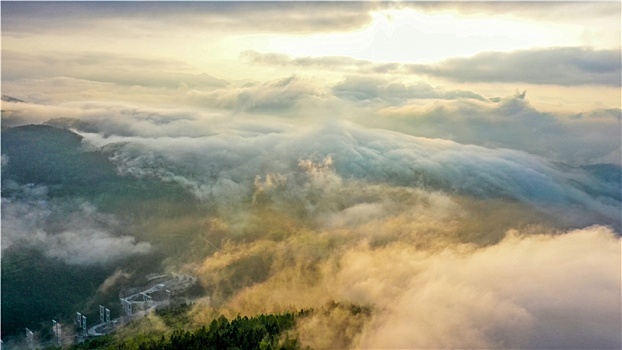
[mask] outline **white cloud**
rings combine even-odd
[[[301,171],[300,160],[332,158],[332,166],[338,177],[391,185],[428,188],[483,198],[511,198],[539,208],[566,223],[579,226],[600,223],[619,226],[620,202],[608,185],[579,169],[570,170],[562,168],[539,157],[508,149],[492,149],[470,145],[464,145],[445,140],[415,137],[388,131],[368,129],[346,123],[328,123],[319,128],[302,128],[292,124],[279,123],[264,130],[255,130],[252,121],[241,119],[222,119],[211,124],[213,133],[203,137],[102,137],[96,134],[84,134],[86,141],[98,146],[106,146],[114,155],[113,159],[123,173],[139,176],[154,176],[184,185],[206,201],[216,203],[228,202],[227,207],[248,202],[252,198],[255,178],[275,174],[288,177],[287,187],[304,198],[304,186],[293,180]],[[160,131],[167,130],[162,124]]]
[[[374,306],[378,312],[364,330],[355,347],[360,348],[616,348],[620,346],[620,242],[613,232],[603,227],[593,227],[560,235],[523,236],[513,231],[500,243],[489,247],[465,251],[449,250],[436,254],[421,253],[402,244],[377,250],[355,251],[345,255],[341,261],[343,268],[335,278],[338,292],[348,301]]]
[[[47,257],[60,259],[68,264],[77,265],[93,265],[106,264],[118,261],[133,255],[151,252],[151,244],[146,242],[137,242],[135,237],[122,234],[115,234],[114,231],[119,231],[119,226],[114,217],[98,213],[95,207],[86,202],[50,200],[47,196],[47,189],[42,186],[25,186],[19,198],[2,198],[2,250],[27,248],[39,250]]]
[[[339,97],[356,101],[367,100],[379,100],[391,104],[401,104],[406,103],[410,100],[421,99],[440,99],[444,100],[461,99],[474,99],[484,101],[488,100],[472,91],[446,91],[421,82],[416,84],[408,85],[402,83],[398,81],[392,81],[380,78],[360,77],[352,76],[347,78],[333,87],[333,93]]]
[[[570,115],[547,113],[536,109],[527,101],[518,96],[501,99],[498,103],[482,103],[474,100],[446,101],[435,101],[423,105],[412,103],[392,106],[388,104],[376,107],[380,110],[375,115],[363,117],[366,123],[420,136],[445,138],[462,143],[476,144],[488,147],[498,147],[520,150],[539,155],[552,161],[569,163],[577,165],[594,163],[600,157],[606,162],[620,165],[620,159],[614,156],[603,158],[620,148],[621,132],[620,110],[616,109],[595,111]],[[384,118],[377,118],[379,113]]]
[[[434,64],[411,65],[407,68],[413,73],[432,75],[458,81],[479,82],[507,82],[539,84],[576,85],[606,85],[616,87],[620,87],[621,57],[620,49],[602,50],[595,50],[578,47],[562,47],[554,48],[523,50],[512,52],[484,52],[468,58],[453,58]]]
[[[201,257],[184,267],[195,271],[221,310],[230,315],[312,308],[317,311],[298,325],[305,345],[368,348],[620,348],[620,177],[620,106],[607,102],[593,112],[564,107],[566,114],[554,114],[533,108],[521,94],[503,99],[481,93],[487,82],[536,84],[552,98],[548,106],[575,98],[562,92],[608,94],[619,86],[619,48],[608,44],[619,43],[619,4],[536,4],[194,3],[181,6],[171,3],[76,3],[64,4],[3,2],[3,92],[26,102],[2,101],[2,126],[47,122],[78,129],[87,147],[98,148],[113,159],[121,175],[152,178],[181,185],[202,200],[185,217],[142,221],[159,243],[179,238],[166,235],[178,222],[191,249],[165,259],[165,264]],[[116,218],[79,199],[49,198],[46,187],[3,182],[1,250],[25,248],[39,250],[44,256],[76,265],[107,265],[153,251],[151,244],[137,240]],[[271,51],[268,42],[292,42],[291,51],[304,56],[305,49],[363,47],[373,58],[435,55],[435,49],[475,49],[491,36],[484,13],[511,29],[536,28],[522,47],[530,47],[544,36],[537,28],[563,28],[573,39],[600,42],[599,49],[558,47],[487,53],[430,64],[381,63],[345,56],[299,57],[243,50]],[[374,21],[373,39],[353,43],[346,34]],[[440,40],[429,52],[420,50],[421,42],[448,35],[465,48]],[[330,300],[368,310],[355,316],[344,307],[324,312]],[[481,28],[477,35],[462,39],[451,23]],[[103,293],[128,275],[119,269],[100,286]],[[301,37],[280,33],[314,33],[318,46],[299,46]],[[413,29],[422,34],[420,42],[406,31],[414,19],[436,21]],[[463,19],[442,12],[450,7],[473,16]],[[425,11],[409,17],[394,9],[411,7]],[[463,81],[469,84],[438,86],[442,79]],[[510,15],[537,20],[539,24],[514,21]],[[3,167],[15,160],[2,155]],[[323,42],[327,38],[347,39],[342,42]],[[383,45],[395,52],[374,50]],[[586,38],[575,38],[578,29]]]
[[[287,218],[283,221],[259,213],[257,224],[249,228],[259,236],[256,240],[224,244],[219,251],[194,267],[200,279],[213,291],[214,301],[226,315],[266,313],[313,307],[311,314],[298,320],[297,329],[304,346],[315,348],[337,346],[345,348],[438,348],[571,348],[575,349],[618,348],[621,342],[620,259],[622,254],[619,236],[608,227],[595,226],[565,232],[539,227],[507,231],[502,239],[487,243],[460,243],[464,227],[479,219],[443,194],[392,188],[345,184],[333,198],[387,196],[383,204],[358,203],[332,216],[343,220],[313,229]],[[481,210],[493,212],[493,221],[519,212],[509,212],[493,202]],[[478,235],[492,235],[490,222],[485,222]],[[350,312],[349,304],[369,311],[359,314]],[[276,239],[270,233],[285,228],[284,238]],[[332,301],[345,306],[337,309],[325,306]],[[270,203],[260,203],[260,209],[270,209]],[[223,296],[223,288],[232,294]],[[388,207],[402,204],[403,208]],[[329,193],[315,195],[330,197]],[[200,309],[194,316],[201,317]]]

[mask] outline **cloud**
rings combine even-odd
[[[259,64],[282,66],[315,67],[324,69],[354,71],[362,72],[381,71],[387,71],[392,69],[396,69],[401,65],[392,63],[384,64],[374,63],[370,61],[357,59],[345,56],[306,57],[301,57],[293,58],[287,55],[278,53],[262,53],[252,50],[248,50],[240,53],[240,58],[249,62]]]
[[[376,313],[354,347],[359,348],[614,348],[620,347],[620,270],[619,266],[620,250],[619,239],[610,231],[601,227],[593,227],[582,230],[572,231],[562,235],[525,236],[512,232],[497,245],[465,252],[449,250],[439,254],[425,254],[405,246],[389,247],[377,250],[357,251],[346,254],[340,262],[344,269],[335,276],[338,292],[348,301],[375,306]]]
[[[86,202],[74,201],[52,200],[47,197],[47,188],[43,186],[21,186],[14,183],[2,184],[6,186],[10,186],[13,194],[21,190],[17,198],[2,198],[2,249],[22,249],[26,248],[40,250],[46,257],[59,259],[68,264],[85,266],[105,264],[121,260],[133,255],[145,254],[151,251],[151,245],[146,242],[137,242],[134,236],[113,233],[120,231],[120,225],[112,216],[99,213],[94,206]]]
[[[324,2],[288,3],[255,2],[245,3],[193,3],[180,5],[173,3],[144,4],[138,3],[69,3],[60,5],[47,3],[6,3],[1,6],[5,14],[2,28],[4,35],[25,35],[45,31],[67,32],[78,26],[87,31],[107,23],[111,30],[119,29],[110,23],[109,19],[113,18],[117,21],[130,21],[137,25],[153,18],[162,18],[163,22],[175,27],[187,27],[195,29],[199,27],[224,28],[231,30],[250,29],[254,30],[293,33],[300,33],[358,29],[371,21],[371,12],[375,10],[413,8],[419,11],[440,12],[451,10],[470,16],[477,15],[515,16],[532,20],[568,23],[584,21],[592,26],[612,18],[619,21],[620,4],[614,3],[580,3],[576,2],[560,3],[455,3],[433,2],[377,3],[328,3]],[[144,30],[150,29],[148,25]]]
[[[378,78],[362,77],[350,76],[334,86],[332,90],[337,97],[356,101],[360,101],[380,99],[386,102],[399,104],[406,103],[411,99],[457,99],[462,98],[475,99],[483,101],[488,101],[484,97],[469,91],[444,91],[422,82],[415,84],[407,85],[398,81],[394,81]]]
[[[258,240],[226,244],[196,269],[201,279],[213,292],[212,304],[229,315],[258,313],[313,308],[314,312],[299,322],[298,331],[305,345],[316,347],[335,346],[361,348],[564,348],[615,348],[619,345],[620,241],[610,229],[598,226],[562,233],[538,229],[524,231],[510,230],[503,239],[490,243],[460,244],[461,231],[471,220],[481,222],[474,213],[441,194],[340,181],[338,194],[333,186],[325,186],[333,175],[326,173],[327,162],[307,167],[314,195],[340,206],[349,200],[366,200],[333,215],[341,220],[314,229],[283,217],[277,221],[258,211],[257,224],[248,228],[259,235]],[[517,210],[505,211],[496,203],[489,203],[480,210],[495,213],[494,221]],[[346,305],[367,309],[368,313],[351,313]],[[346,306],[338,308],[325,307],[331,300]],[[482,235],[491,235],[490,227],[478,227]],[[380,195],[385,202],[373,202],[373,197]],[[258,204],[264,209],[271,204],[265,201]],[[282,229],[286,232],[276,236],[271,233]]]
[[[319,95],[312,83],[306,80],[293,75],[281,79],[265,82],[261,84],[256,84],[250,83],[239,87],[228,89],[222,89],[208,92],[192,90],[188,93],[197,103],[201,103],[213,107],[231,109],[236,112],[248,111],[262,113],[277,113],[288,110],[293,110],[302,99],[313,99]]]
[[[205,73],[197,74],[190,73],[192,67],[182,61],[147,58],[129,58],[124,55],[102,52],[70,53],[28,53],[4,50],[3,55],[4,66],[2,71],[3,81],[9,81],[21,79],[35,79],[60,77],[131,86],[159,87],[172,89],[176,89],[181,86],[195,88],[211,88],[227,86],[228,82]]]
[[[301,160],[321,161],[330,157],[336,178],[352,179],[395,186],[420,187],[480,198],[509,198],[540,208],[567,225],[576,226],[604,223],[619,227],[620,197],[612,191],[614,184],[603,182],[580,168],[562,167],[539,157],[518,151],[500,148],[496,149],[461,144],[445,140],[410,136],[390,131],[370,129],[343,122],[325,122],[320,126],[301,127],[295,124],[280,121],[272,125],[264,118],[261,124],[245,118],[229,119],[211,119],[210,133],[204,136],[178,137],[144,135],[138,130],[135,136],[103,136],[92,133],[83,133],[85,141],[108,151],[121,173],[140,177],[149,176],[180,183],[208,203],[212,203],[224,213],[252,200],[257,177],[279,176],[292,197],[304,201],[309,195],[306,182],[297,179],[306,172]],[[161,124],[158,130],[164,135],[169,125]],[[337,182],[336,189],[343,185]],[[310,203],[307,210],[314,207]]]
[[[101,283],[97,290],[98,293],[105,293],[109,292],[112,288],[118,284],[123,281],[129,281],[133,276],[133,274],[124,271],[120,269],[117,269]]]
[[[400,7],[413,8],[434,12],[446,11],[450,9],[465,15],[510,15],[523,18],[538,19],[544,19],[555,22],[575,21],[584,19],[593,20],[596,18],[609,18],[613,17],[619,19],[616,12],[620,9],[620,4],[614,3],[553,2],[532,2],[528,3],[510,2],[472,2],[468,3],[428,2],[406,2],[398,4]]]
[[[28,124],[41,124],[45,123],[67,128],[73,128],[86,132],[98,132],[105,136],[115,135],[120,136],[140,135],[146,137],[191,137],[208,135],[216,131],[206,121],[211,119],[219,120],[225,117],[222,113],[196,110],[192,108],[176,108],[146,107],[133,104],[117,102],[86,102],[66,103],[58,105],[51,105],[32,103],[25,103],[15,104],[5,103],[2,118],[4,125],[9,126],[16,126]]]
[[[304,33],[313,31],[340,30],[359,28],[371,20],[369,11],[378,6],[373,4],[359,3],[289,3],[278,4],[268,2],[256,3],[220,3],[190,3],[181,5],[173,3],[75,3],[71,4],[25,3],[3,4],[3,35],[25,35],[49,31],[67,34],[76,28],[81,28],[85,31],[100,29],[105,26],[111,33],[118,33],[118,22],[124,23],[124,27],[138,30],[142,33],[149,30],[152,18],[159,18],[162,24],[170,29],[189,28],[196,30],[196,28],[226,29],[231,31],[248,30],[293,33]],[[116,24],[112,24],[112,18]]]
[[[569,2],[560,3],[540,2],[533,2],[527,3],[513,2],[499,3],[495,2],[489,3],[457,3],[435,2],[405,2],[398,5],[401,8],[414,8],[433,12],[444,11],[451,9],[457,11],[462,14],[469,15],[485,14],[486,15],[515,15],[513,16],[544,18],[561,21],[568,20],[567,18],[559,18],[561,14],[573,17],[572,21],[582,17],[587,13],[595,17],[610,17],[617,16],[611,12],[620,8],[620,4],[612,3],[591,3]]]
[[[476,144],[488,147],[500,147],[521,150],[542,156],[550,160],[574,164],[590,164],[599,162],[599,158],[608,163],[620,164],[619,152],[620,146],[620,110],[598,110],[585,114],[569,115],[548,113],[537,110],[527,100],[515,96],[502,99],[498,104],[485,103],[469,100],[439,102],[435,101],[424,105],[411,103],[401,106],[380,107],[378,114],[385,118],[371,117],[364,118],[367,123],[421,136],[446,138],[462,143]]]
[[[514,97],[495,103],[469,99],[443,101],[435,99],[421,106],[414,104],[411,96],[417,94],[440,94],[439,90],[429,91],[426,85],[402,85],[386,80],[348,78],[334,88],[342,93],[368,99],[364,106],[354,99],[349,108],[333,111],[359,124],[333,121],[334,115],[314,109],[313,102],[324,101],[347,107],[349,102],[335,100],[306,80],[292,76],[285,79],[235,88],[229,87],[198,97],[237,112],[233,114],[190,108],[157,108],[133,104],[86,102],[47,106],[24,103],[6,103],[2,121],[7,125],[29,121],[43,121],[62,115],[77,118],[91,126],[83,131],[87,140],[98,147],[105,146],[114,156],[122,172],[139,176],[152,176],[184,184],[201,198],[217,200],[219,194],[225,193],[232,204],[252,199],[254,178],[274,174],[289,176],[298,172],[298,162],[302,159],[322,159],[332,155],[336,172],[340,176],[404,186],[422,186],[475,196],[508,197],[541,207],[554,203],[555,217],[564,216],[572,222],[599,223],[597,216],[604,218],[605,223],[616,225],[619,202],[615,185],[602,183],[579,168],[566,168],[547,161],[569,163],[574,166],[615,159],[620,149],[620,111],[606,110],[568,116],[563,116],[539,112],[523,99]],[[401,131],[399,133],[367,128],[364,124]],[[584,209],[587,214],[571,218],[575,212]],[[266,117],[279,114],[290,118]],[[523,150],[537,155],[529,155],[516,150]],[[439,137],[460,142],[441,141]],[[425,136],[413,137],[403,133]]]
[[[620,86],[620,50],[599,50],[577,47],[557,47],[555,48],[533,49],[510,52],[484,52],[471,57],[452,58],[436,63],[424,64],[390,63],[379,63],[347,57],[332,56],[322,57],[301,57],[293,58],[284,54],[249,51],[242,52],[241,58],[254,63],[267,65],[325,69],[342,72],[354,72],[367,75],[384,74],[397,74],[401,76],[413,74],[444,78],[460,82],[494,82],[562,85],[566,86],[589,85]],[[476,97],[475,93],[469,97]]]
[[[316,347],[336,346],[358,348],[617,348],[620,344],[620,238],[607,227],[597,226],[563,232],[541,229],[509,230],[501,239],[490,243],[462,244],[455,233],[474,217],[446,201],[446,196],[421,191],[416,193],[406,191],[412,200],[422,204],[410,209],[416,215],[396,224],[392,215],[371,216],[367,222],[379,221],[383,230],[370,230],[369,236],[360,234],[364,227],[357,223],[352,226],[313,229],[282,217],[276,220],[256,211],[258,222],[248,229],[260,233],[256,241],[229,242],[195,269],[204,285],[212,290],[212,305],[228,315],[249,314],[313,308],[313,312],[298,323],[298,331],[305,345]],[[497,219],[507,213],[493,203],[482,210],[494,211]],[[404,197],[395,192],[387,199],[399,204]],[[408,209],[389,211],[394,215],[408,215]],[[375,213],[379,209],[369,206],[362,211]],[[269,234],[278,229],[285,229],[285,235]],[[370,187],[356,186],[369,195]],[[424,245],[426,233],[433,245]],[[331,302],[338,303],[344,307],[329,306]],[[420,223],[415,228],[405,222]],[[199,319],[202,311],[197,310],[195,316]],[[337,197],[346,197],[342,191]]]
[[[596,85],[608,92],[620,87],[620,51],[567,47],[486,53],[429,64],[380,63],[344,57],[298,57],[247,50],[248,34],[301,34],[365,29],[377,9],[413,7],[427,11],[445,11],[451,5],[431,3],[378,4],[374,3],[2,3],[2,37],[10,50],[3,50],[3,91],[25,102],[3,100],[2,126],[45,122],[74,129],[83,136],[84,146],[107,154],[127,181],[145,179],[177,183],[201,200],[186,202],[183,196],[165,203],[145,198],[124,217],[138,220],[129,226],[79,198],[50,198],[45,187],[4,182],[2,205],[2,250],[32,249],[71,265],[120,267],[99,286],[99,293],[110,293],[130,277],[126,259],[159,251],[164,269],[180,268],[197,274],[210,299],[210,311],[203,313],[198,305],[192,313],[197,323],[209,322],[216,311],[231,316],[309,308],[314,309],[296,325],[302,343],[315,348],[620,348],[620,342],[620,154],[620,108],[548,113],[529,105],[529,94],[487,99],[486,84],[437,86],[438,78],[463,82],[552,84],[583,91]],[[460,13],[515,15],[556,24],[619,17],[619,4],[477,4],[452,4]],[[601,33],[591,27],[585,31],[586,42]],[[389,21],[378,37],[393,35]],[[151,320],[158,332],[166,331],[156,317]],[[556,96],[552,104],[575,96]],[[218,79],[219,75],[249,80]],[[2,154],[2,165],[13,162]]]
[[[502,18],[543,24],[550,28],[557,28],[559,35],[567,34],[568,30],[581,28],[582,33],[580,34],[583,45],[601,48],[619,47],[621,18],[620,17],[621,5],[616,2],[515,2],[508,1],[487,2],[402,2],[397,5],[398,8],[409,8],[419,11],[442,14],[449,12],[456,12],[465,17],[476,18]],[[489,31],[494,35],[493,31]]]
[[[509,52],[489,52],[481,53],[469,58],[454,58],[443,61],[437,64],[408,65],[409,72],[445,78],[461,82],[518,82],[534,84],[570,85],[601,85],[619,87],[621,71],[620,62],[620,50],[596,50],[578,47],[562,47],[558,48],[536,49]]]
[[[118,114],[135,113],[151,113],[153,118],[175,119],[174,113],[180,114],[182,118],[189,115],[228,115],[246,112],[269,116],[274,115],[282,115],[303,118],[329,108],[331,97],[316,81],[292,75],[277,79],[261,82],[249,82],[219,86],[211,86],[173,81],[180,86],[152,86],[148,83],[132,86],[74,78],[22,79],[5,83],[14,94],[21,97],[27,103],[3,102],[2,119],[13,126],[35,121],[40,123],[50,119],[63,118],[77,118],[93,121],[95,116],[102,117],[105,113],[116,119]],[[127,121],[127,127],[140,128],[147,125],[130,126],[132,121]],[[107,123],[103,118],[99,118],[98,125]],[[157,115],[166,114],[166,118]],[[105,111],[106,107],[113,111]]]
[[[393,130],[418,136],[447,139],[462,143],[498,148],[509,148],[524,151],[544,157],[552,161],[581,165],[605,162],[620,165],[620,108],[548,113],[529,104],[530,91],[523,100],[517,96],[494,99],[496,103],[473,90],[459,90],[388,76],[347,74],[344,78],[333,81],[327,79],[293,75],[267,81],[235,82],[222,87],[188,86],[174,89],[161,87],[121,85],[69,78],[27,79],[7,82],[2,86],[27,103],[4,102],[2,115],[3,125],[12,126],[35,122],[40,123],[61,117],[78,118],[93,124],[105,135],[115,134],[127,136],[139,133],[154,136],[200,136],[213,133],[213,120],[234,117],[271,118],[267,125],[274,122],[273,117],[281,117],[307,124],[333,119],[344,119],[368,126]]]

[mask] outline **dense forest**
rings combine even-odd
[[[180,328],[167,335],[155,335],[147,336],[141,333],[127,337],[121,337],[110,335],[94,338],[83,343],[72,345],[69,350],[111,349],[128,350],[167,350],[182,349],[186,350],[201,349],[258,349],[262,350],[275,349],[290,350],[302,348],[297,338],[287,333],[295,326],[296,318],[306,314],[310,311],[301,311],[297,313],[271,314],[262,314],[251,317],[239,316],[231,320],[222,315],[213,321],[207,326],[191,331]],[[158,311],[157,315],[168,324],[187,313],[190,307],[184,305],[177,307]],[[47,348],[51,350],[55,348]]]

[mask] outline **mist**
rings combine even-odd
[[[128,257],[149,254],[154,248],[167,255],[163,269],[182,270],[196,275],[207,293],[191,313],[195,326],[209,323],[214,313],[251,315],[305,309],[315,311],[299,321],[295,332],[303,344],[316,348],[344,347],[365,348],[568,348],[615,347],[619,342],[620,184],[587,167],[553,162],[542,156],[515,149],[489,147],[405,134],[349,121],[273,118],[157,109],[119,106],[117,119],[96,115],[84,109],[83,125],[70,119],[50,119],[49,124],[72,127],[81,137],[84,150],[104,152],[122,178],[174,184],[197,200],[200,209],[170,221],[122,217],[133,223],[132,229],[147,228],[148,232],[125,232],[115,215],[100,213],[95,206],[82,199],[50,199],[44,186],[13,185],[20,194],[3,200],[3,248],[35,248],[47,256],[75,265],[118,264]],[[103,294],[128,281],[131,271],[124,271],[122,265],[98,287]],[[177,222],[192,231],[176,238],[170,230]],[[172,241],[187,251],[175,251],[160,245]]]
[[[46,257],[59,259],[71,265],[87,266],[92,265],[105,265],[135,255],[147,254],[152,248],[150,243],[137,241],[136,237],[124,234],[121,223],[112,216],[100,213],[92,204],[78,200],[64,201],[52,200],[47,196],[47,189],[42,186],[21,186],[14,184],[21,193],[16,195],[17,198],[2,198],[2,249],[34,249],[42,252]]]
[[[620,104],[620,19],[613,4],[462,4],[196,3],[2,3],[2,219],[3,329],[13,334],[53,317],[58,320],[77,311],[93,312],[100,303],[118,303],[118,294],[152,273],[186,273],[197,277],[201,293],[188,298],[187,328],[209,325],[216,317],[302,311],[287,334],[309,348],[471,348],[621,348],[622,112]],[[158,316],[153,315],[118,332],[121,339],[137,332],[158,336],[174,330]]]

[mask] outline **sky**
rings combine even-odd
[[[36,3],[7,2],[3,7],[3,83],[7,92],[22,79],[66,78],[93,84],[113,83],[144,89],[144,95],[156,88],[190,87],[189,93],[206,92],[218,84],[201,73],[234,84],[285,78],[293,75],[325,87],[352,75],[395,81],[406,85],[428,83],[439,89],[472,91],[487,98],[507,96],[517,90],[529,90],[531,102],[546,109],[576,113],[591,109],[619,107],[620,10],[618,2],[535,2],[526,4],[507,2],[457,4],[408,2],[398,3],[348,2],[232,2],[132,3],[126,2],[60,3],[56,2]]]
[[[313,347],[398,348],[620,348],[621,117],[621,4],[614,2],[2,2],[2,126],[55,122],[83,135],[85,147],[107,151],[120,174],[137,178],[148,177],[179,184],[210,210],[206,217],[194,218],[204,226],[196,241],[206,247],[203,255],[181,264],[212,292],[210,301],[227,315],[282,311],[288,307],[323,309],[330,301],[369,307],[370,313],[352,315],[342,308],[329,308],[296,326],[302,342]],[[122,255],[144,255],[159,248],[146,234],[120,232],[114,219],[90,202],[34,209],[29,202],[3,200],[3,248],[35,231],[28,245],[40,249],[73,265],[103,264],[120,257],[105,254],[110,248]],[[46,217],[56,212],[69,218],[61,238],[42,227]],[[101,247],[92,258],[67,254],[78,244]],[[14,183],[25,191],[24,198],[47,199],[46,186],[30,188]],[[197,324],[210,322],[200,303],[193,316]],[[241,286],[230,281],[231,275],[244,277]],[[12,164],[3,154],[3,167]]]

